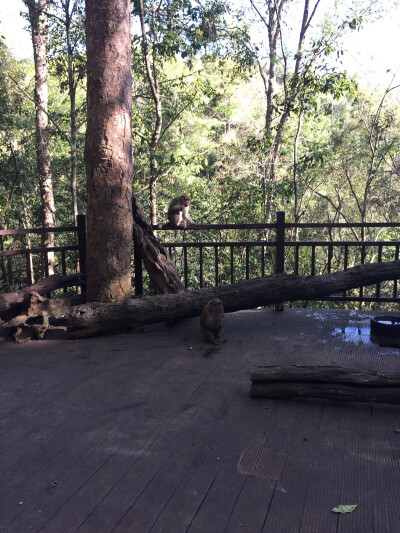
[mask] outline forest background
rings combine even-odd
[[[184,191],[192,196],[191,214],[197,223],[274,222],[277,211],[285,210],[287,222],[392,222],[398,220],[400,179],[400,127],[399,90],[394,63],[379,64],[385,75],[369,79],[346,72],[348,49],[366,25],[370,28],[371,41],[378,42],[371,23],[398,14],[395,3],[369,0],[355,2],[249,1],[245,6],[221,0],[201,2],[161,0],[158,4],[136,0],[132,5],[132,46],[134,171],[133,189],[153,225],[165,221],[169,199]],[[55,221],[58,226],[73,224],[77,213],[86,211],[84,156],[86,109],[84,1],[49,0],[47,8],[47,36],[49,142]],[[43,212],[36,158],[34,83],[35,69],[33,59],[13,52],[3,35],[0,39],[0,225],[4,228],[43,226]],[[377,229],[369,238],[395,238]],[[21,18],[29,36],[30,23],[26,14]],[[13,237],[3,240],[3,248],[13,246]],[[353,237],[363,239],[361,232]]]

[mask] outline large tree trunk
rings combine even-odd
[[[88,86],[88,119],[85,155],[88,200],[87,225],[87,297],[89,301],[110,302],[120,301],[131,296],[132,218],[132,151],[131,118],[132,103],[131,90],[131,49],[130,26],[130,0],[86,0],[86,23]]]
[[[29,17],[31,28],[35,68],[35,92],[36,122],[36,142],[37,164],[42,202],[43,226],[51,228],[55,226],[55,209],[52,180],[50,169],[49,140],[48,125],[48,96],[47,73],[46,43],[47,23],[47,0],[24,0],[29,10]],[[47,233],[42,235],[42,242],[43,246],[50,247],[54,247],[54,233]],[[48,252],[48,275],[54,274],[54,252]]]
[[[259,278],[249,281],[243,281],[230,285],[173,294],[167,294],[126,301],[119,304],[92,304],[79,306],[73,309],[67,318],[68,331],[75,337],[83,337],[114,330],[128,330],[137,325],[199,315],[204,305],[212,298],[221,298],[226,312],[230,312],[288,301],[319,298],[361,286],[368,285],[387,280],[400,278],[400,261],[362,265],[340,272],[318,276],[303,276],[284,274],[280,274],[266,278]]]

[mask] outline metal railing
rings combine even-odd
[[[286,223],[284,212],[278,212],[275,223],[265,224],[212,224],[198,225],[178,230],[167,225],[154,227],[169,253],[186,288],[191,289],[233,283],[242,279],[250,279],[285,272],[311,276],[343,270],[359,264],[398,260],[400,253],[400,223]],[[77,226],[52,228],[51,232],[63,236],[64,242],[68,233],[68,243],[50,248],[39,246],[23,247],[23,235],[39,235],[50,232],[48,228],[0,230],[0,261],[7,290],[14,290],[17,280],[19,287],[33,283],[32,258],[37,258],[34,267],[36,275],[48,276],[48,252],[54,252],[57,257],[57,273],[65,274],[70,273],[79,260],[81,273],[85,274],[86,256],[86,238],[85,215],[78,215]],[[400,302],[398,280],[394,280],[325,297],[322,300],[362,302]],[[151,292],[149,280],[143,267],[139,249],[134,244],[134,288],[136,297]],[[6,249],[3,239],[19,236],[19,247],[14,242]],[[25,271],[22,276],[16,276],[17,269]],[[19,260],[18,268],[12,263]]]
[[[55,273],[64,275],[75,271],[78,264],[81,272],[85,275],[86,265],[86,226],[85,215],[77,215],[77,226],[69,226],[49,228],[5,229],[0,230],[0,266],[2,271],[3,285],[3,290],[9,291],[18,289],[31,284],[35,281],[35,276],[49,277],[49,253],[54,253],[56,259],[55,264]],[[56,238],[60,235],[70,243],[58,246],[46,247],[39,245],[27,246],[24,237],[29,236],[30,240],[39,235],[48,233],[54,233]],[[11,238],[12,242],[8,249],[5,249],[5,238]],[[86,287],[81,283],[82,292]]]
[[[399,260],[400,240],[400,223],[286,223],[284,212],[278,212],[275,224],[242,224],[198,225],[179,230],[168,225],[152,226],[162,235],[161,239],[171,256],[186,288],[192,289],[221,284],[286,272],[314,276],[319,274],[336,272],[360,264],[394,260]],[[322,298],[328,301],[369,302],[400,302],[397,280],[369,286]],[[141,266],[140,251],[135,247],[135,293],[140,296],[145,292],[143,270]],[[226,238],[217,240],[203,240],[204,233],[214,236],[218,233],[224,232]],[[244,234],[248,238],[233,240],[228,237],[231,232]],[[170,234],[174,237],[173,241],[168,241]],[[390,238],[382,238],[390,232]],[[317,238],[321,232],[324,238]],[[367,241],[365,235],[370,236]],[[178,242],[177,235],[181,237]]]

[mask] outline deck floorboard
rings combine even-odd
[[[400,369],[400,350],[375,346],[364,333],[370,314],[335,310],[287,309],[282,313],[266,310],[245,311],[226,315],[227,342],[211,353],[201,336],[198,319],[185,319],[173,325],[157,324],[128,333],[78,340],[64,338],[43,340],[21,345],[0,343],[0,531],[20,533],[24,531],[99,533],[205,533],[344,533],[400,531],[400,405],[337,402],[317,399],[283,400],[254,399],[250,397],[250,371],[255,364],[337,365],[360,369],[393,371]],[[341,504],[357,504],[356,510],[344,516],[332,512],[332,508]]]

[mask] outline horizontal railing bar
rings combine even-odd
[[[359,297],[353,296],[355,297],[347,296],[328,296],[323,298],[309,298],[309,300],[318,301],[323,301],[327,300],[332,301],[340,301],[363,302],[377,302],[400,303],[400,297],[395,298],[391,297]]]
[[[29,234],[33,233],[40,234],[52,233],[67,232],[77,232],[77,226],[66,226],[64,227],[38,228],[18,229],[4,229],[0,230],[0,235],[8,235]]]
[[[336,223],[285,223],[285,228],[345,228],[358,228],[381,227],[389,227],[400,228],[400,223],[381,222],[369,223],[368,222],[362,223],[341,223],[340,222]]]
[[[272,229],[276,228],[276,223],[238,223],[236,224],[198,224],[187,226],[186,228],[182,227],[172,227],[167,224],[151,225],[152,229],[156,230],[175,231],[198,231],[202,230],[229,229]]]
[[[213,242],[205,241],[207,242],[202,242],[168,243],[164,243],[164,246],[176,248],[185,248],[198,247],[196,248],[205,247],[228,247],[232,246],[240,248],[246,246],[261,246],[272,247],[276,246],[276,242],[270,241],[223,241]]]
[[[392,241],[284,241],[284,245],[293,247],[312,246],[333,246],[337,247],[340,246],[364,246],[368,247],[381,246],[395,246],[400,242],[391,240]]]
[[[24,249],[20,249],[0,251],[0,256],[6,256],[23,255],[43,253],[52,252],[58,252],[67,251],[78,250],[78,245],[72,245],[70,246],[54,247],[36,248]]]
[[[186,228],[172,228],[168,226],[156,225],[152,225],[153,229],[169,231],[200,231],[206,229],[268,229],[276,229],[276,223],[261,223],[247,224],[205,224],[189,226]],[[338,228],[383,227],[400,228],[400,223],[333,223],[329,224],[323,223],[285,223],[285,228]],[[15,229],[0,229],[0,235],[37,234],[69,232],[77,231],[77,226],[65,226],[63,227],[39,228]]]
[[[204,229],[276,229],[276,223],[245,223],[241,224],[198,224],[185,227],[172,227],[168,224],[164,225],[152,225],[151,227],[156,230],[175,231],[198,231]],[[381,222],[349,223],[289,223],[284,223],[285,228],[329,228],[368,228],[372,227],[385,228],[400,228],[400,223]]]
[[[297,247],[324,246],[328,247],[351,246],[364,246],[368,247],[385,246],[397,246],[400,241],[284,241],[284,246]],[[197,247],[217,247],[232,246],[236,247],[249,246],[263,246],[272,247],[276,246],[276,241],[227,241],[209,242],[209,241],[196,242],[166,243],[165,246],[177,248],[178,247],[184,248]]]

